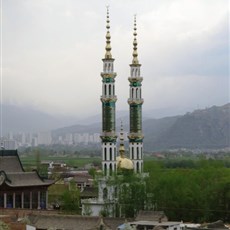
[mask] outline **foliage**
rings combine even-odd
[[[9,226],[5,223],[1,221],[0,222],[0,229],[3,230],[10,230]]]
[[[48,190],[49,198],[48,197],[49,203],[53,204],[58,203],[60,204],[61,198],[63,193],[67,191],[68,191],[68,186],[67,186],[63,184],[51,184],[53,185],[49,186]]]
[[[118,189],[117,188],[118,194],[118,208],[117,212],[119,216],[125,217],[127,218],[136,216],[139,210],[143,210],[145,205],[146,199],[146,193],[145,189],[146,189],[145,179],[143,178],[139,175],[127,170],[128,171],[123,171],[123,173],[115,177],[114,181],[111,183],[114,183]]]
[[[230,169],[225,167],[222,161],[208,160],[201,159],[189,167],[187,163],[183,167],[175,168],[168,168],[161,162],[146,162],[145,166],[150,175],[147,182],[147,194],[152,194],[149,199],[156,209],[165,211],[170,220],[178,220],[198,222],[209,221],[214,221],[221,219],[224,221],[230,221]]]
[[[62,194],[61,203],[61,209],[64,211],[72,213],[76,213],[79,214],[80,208],[80,192],[76,186],[74,181],[71,181],[69,184],[69,189],[63,192],[65,193]]]
[[[109,205],[105,204],[103,208],[100,212],[100,214],[102,217],[106,217],[110,216],[109,207]]]
[[[90,202],[88,202],[84,204],[84,208],[83,213],[82,215],[89,216],[91,216],[93,212],[92,211],[91,206],[90,208],[90,204],[86,204]]]

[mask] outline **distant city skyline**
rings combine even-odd
[[[112,54],[115,59],[114,70],[117,74],[116,82],[117,110],[128,110],[127,100],[129,95],[129,65],[132,60],[133,22],[133,15],[137,14],[137,35],[139,59],[142,64],[143,90],[144,105],[142,110],[147,111],[168,108],[177,111],[181,108],[203,108],[215,105],[221,105],[229,103],[229,2],[224,0],[215,1],[191,0],[161,0],[151,1],[147,0],[125,1],[119,0],[103,1],[99,0],[91,1],[70,0],[66,1],[56,0],[25,0],[21,1],[13,0],[2,0],[2,71],[1,88],[3,97],[1,100],[4,104],[8,104],[31,108],[54,115],[66,115],[81,118],[101,113],[101,85],[102,59],[105,53],[106,15],[106,5],[110,5],[111,37]]]

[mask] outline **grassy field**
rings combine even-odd
[[[101,158],[99,157],[82,157],[64,156],[41,156],[39,160],[41,161],[39,162],[50,161],[65,163],[69,166],[73,167],[80,168],[87,164],[92,163],[100,164],[101,160]],[[36,166],[38,161],[35,156],[22,156],[24,157],[20,157],[22,163],[25,168],[28,167]]]

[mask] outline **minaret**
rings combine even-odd
[[[142,131],[142,108],[143,100],[141,94],[141,88],[142,84],[141,83],[143,79],[140,75],[140,71],[141,63],[140,65],[138,59],[137,46],[137,42],[136,35],[137,37],[136,19],[136,15],[134,18],[134,31],[133,36],[134,34],[133,49],[133,57],[132,64],[130,64],[130,71],[131,69],[130,75],[131,75],[128,79],[130,83],[130,96],[128,100],[128,103],[130,107],[130,131],[128,135],[129,141],[129,148],[130,158],[133,162],[134,166],[134,171],[137,172],[143,172],[143,139],[144,137]]]
[[[103,72],[101,73],[102,81],[102,94],[101,98],[102,106],[102,132],[101,136],[102,144],[102,169],[105,175],[112,175],[112,173],[116,171],[116,140],[117,140],[115,119],[115,106],[117,98],[115,95],[115,80],[116,74],[113,70],[113,65],[114,59],[112,58],[110,40],[111,36],[109,31],[110,27],[109,14],[109,10],[107,6],[107,21],[106,29],[107,27],[106,40],[106,51],[104,59],[102,59],[103,63]]]

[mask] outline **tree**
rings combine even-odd
[[[69,182],[69,189],[63,193],[61,200],[61,209],[67,212],[76,213],[80,214],[79,213],[80,209],[80,192],[76,186],[75,182],[73,180]]]
[[[1,221],[0,222],[0,229],[3,230],[10,230],[9,226],[5,223]]]
[[[124,217],[128,218],[136,216],[139,211],[139,210],[143,210],[145,208],[146,198],[146,185],[145,178],[142,177],[141,174],[134,174],[133,171],[127,170],[123,170],[119,175],[115,176],[112,182],[117,189],[118,190],[118,194],[117,198],[118,200],[117,211],[118,215]]]

